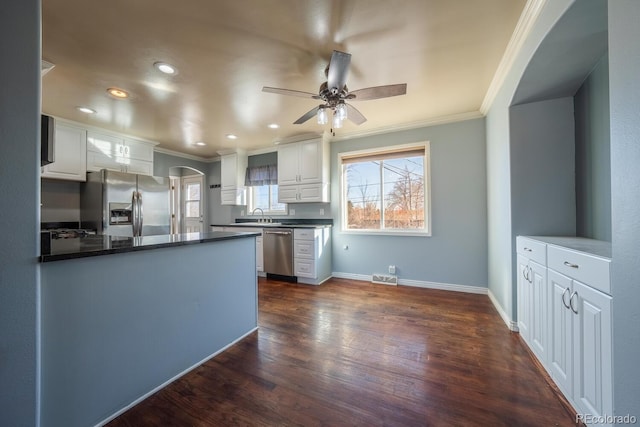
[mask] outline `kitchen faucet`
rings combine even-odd
[[[264,213],[263,209],[258,207],[258,208],[253,209],[252,214],[253,215],[254,215],[256,210],[260,210],[261,212],[261,218],[257,221],[260,222],[264,222]]]

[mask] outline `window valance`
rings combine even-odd
[[[277,184],[277,165],[268,165],[262,166],[249,167],[246,169],[245,182],[245,186],[252,186],[275,185]]]

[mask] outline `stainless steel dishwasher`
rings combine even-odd
[[[266,273],[285,276],[294,276],[293,261],[293,230],[289,228],[264,228],[263,235],[264,268]]]

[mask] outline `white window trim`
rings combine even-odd
[[[422,141],[424,142],[385,146],[361,150],[338,153],[338,160],[337,164],[340,169],[340,212],[341,224],[340,231],[342,234],[363,235],[384,235],[414,237],[431,237],[432,231],[431,188],[430,141]],[[347,202],[346,197],[345,178],[342,157],[362,156],[371,155],[383,152],[402,151],[408,151],[412,149],[424,149],[424,173],[425,183],[424,187],[425,213],[426,214],[425,225],[426,230],[422,231],[418,230],[409,230],[401,229],[397,230],[389,229],[350,229],[346,228],[347,220]]]
[[[256,209],[253,205],[253,191],[252,187],[247,187],[247,216],[262,216],[260,211],[253,213],[252,210]],[[288,204],[284,203],[285,207],[284,210],[264,210],[264,215],[288,215]],[[277,186],[279,184],[270,184]]]

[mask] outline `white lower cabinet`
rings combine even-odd
[[[325,281],[331,277],[331,244],[330,240],[331,230],[330,226],[322,228],[306,229],[298,228],[294,229],[294,275],[298,277],[298,282],[317,285]]]
[[[528,244],[529,238],[518,237],[518,323],[523,338],[578,414],[588,415],[594,420],[605,419],[613,414],[612,366],[612,297],[601,290],[610,290],[609,267],[611,259],[606,256],[583,252],[590,249],[598,253],[607,243],[578,238],[534,238],[533,242],[544,245],[546,252],[546,263],[539,264],[521,255],[523,247],[537,248]]]
[[[211,232],[252,232],[261,233],[261,235],[256,237],[256,269],[258,273],[263,273],[264,271],[263,239],[262,234],[263,230],[262,228],[238,227],[228,226],[224,227],[216,226],[211,226],[210,229]]]

